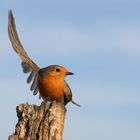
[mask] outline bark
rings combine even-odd
[[[64,127],[64,122],[66,113],[66,109],[62,104],[57,102],[47,103],[42,102],[40,106],[32,105],[27,104],[29,103],[19,105],[16,109],[17,111],[18,122],[15,129],[15,133],[9,136],[8,140],[62,140],[63,133]]]

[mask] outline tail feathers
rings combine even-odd
[[[75,101],[71,100],[71,102],[79,107],[81,107],[81,105],[77,104]]]

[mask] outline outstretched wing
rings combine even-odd
[[[80,105],[76,103],[76,102],[72,100],[72,92],[69,86],[65,80],[64,82],[64,105],[65,105],[69,102],[71,102],[76,105],[80,107]]]
[[[27,83],[33,82],[32,83],[30,88],[32,92],[33,90],[33,94],[36,95],[38,92],[37,80],[38,78],[38,72],[40,68],[31,60],[26,52],[23,47],[19,39],[16,29],[15,21],[11,10],[10,9],[8,16],[8,32],[9,36],[12,46],[15,51],[19,56],[21,58],[22,62],[21,64],[23,68],[23,72],[26,73],[30,73],[28,78],[27,79]]]

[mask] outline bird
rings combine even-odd
[[[74,101],[73,101],[72,97],[72,93],[71,89],[65,80],[65,77],[69,75],[73,75],[74,73],[68,71],[68,69],[62,66],[58,65],[52,65],[42,68],[41,68],[36,64],[33,62],[24,49],[20,41],[18,34],[16,30],[15,20],[13,15],[12,10],[9,10],[8,17],[8,32],[9,38],[11,42],[12,46],[15,51],[19,56],[22,62],[21,63],[22,68],[24,73],[29,73],[29,75],[27,79],[27,84],[31,83],[30,90],[33,91],[33,95],[37,95],[39,92],[39,98],[41,98],[46,102],[51,102],[56,101],[62,103],[63,105],[67,105],[70,102],[80,107],[80,105]]]

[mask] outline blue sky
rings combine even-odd
[[[61,0],[47,1],[43,0],[36,2],[32,0],[16,1],[11,2],[10,0],[0,2],[0,41],[0,58],[1,67],[0,78],[1,76],[0,85],[1,89],[0,96],[0,108],[1,112],[0,127],[0,139],[5,140],[14,130],[15,125],[17,121],[16,113],[15,109],[18,104],[27,102],[37,104],[41,103],[37,96],[33,96],[29,89],[29,85],[26,84],[27,75],[23,74],[20,65],[20,60],[12,49],[7,32],[7,20],[8,10],[12,8],[16,21],[16,25],[21,42],[31,58],[41,67],[53,64],[58,64],[66,67],[76,75],[65,78],[73,90],[73,96],[74,100],[81,104],[82,108],[79,108],[70,103],[67,107],[68,112],[67,115],[65,125],[64,139],[68,140],[73,139],[86,140],[84,139],[105,140],[125,140],[140,139],[140,69],[140,1],[136,0],[131,1],[121,0],[101,0],[95,1],[87,0],[67,1]]]

